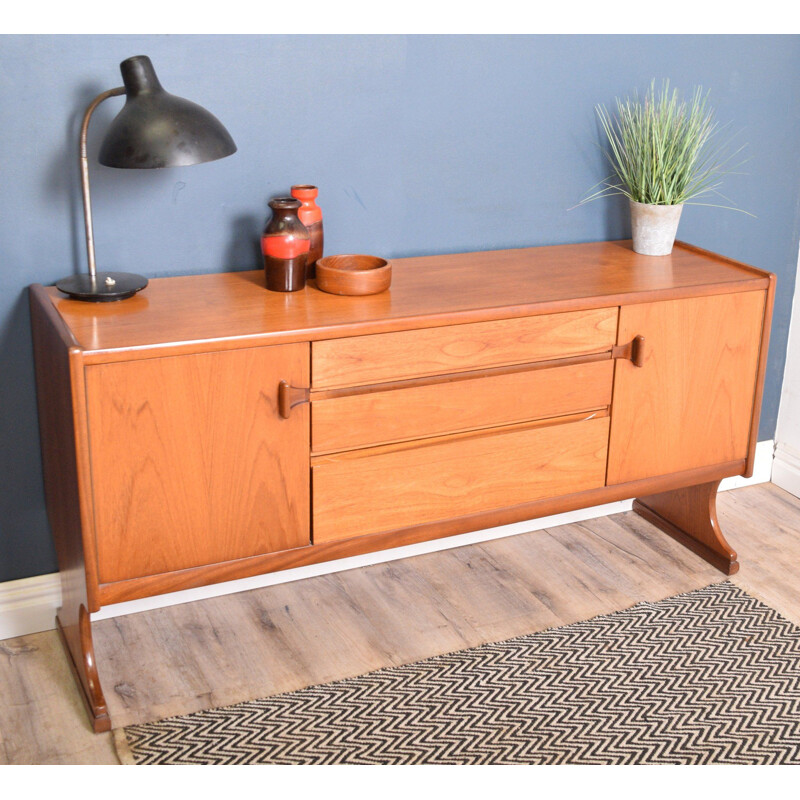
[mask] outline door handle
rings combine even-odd
[[[624,345],[616,345],[612,347],[611,354],[612,359],[620,358],[629,360],[637,367],[642,367],[644,363],[644,346],[645,340],[643,336],[637,335],[628,343]]]
[[[310,392],[309,388],[291,386],[286,380],[280,382],[278,389],[278,407],[280,416],[285,419],[289,418],[293,408],[299,405],[310,402]]]

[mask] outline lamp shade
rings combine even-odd
[[[84,115],[80,135],[80,161],[88,266],[88,274],[73,275],[56,282],[57,288],[74,299],[95,302],[117,301],[131,297],[148,285],[148,279],[138,274],[118,272],[101,272],[96,269],[91,206],[87,136],[90,119],[98,105],[109,98],[126,95],[126,104],[112,123],[102,144],[99,159],[103,165],[126,169],[148,169],[176,166],[186,166],[219,159],[234,153],[237,148],[228,132],[218,119],[199,105],[168,93],[163,89],[148,56],[135,56],[124,61],[120,64],[124,85],[102,92],[89,104]]]
[[[219,159],[234,153],[237,148],[230,134],[215,116],[197,104],[166,92],[160,84],[150,59],[146,56],[135,56],[122,62],[120,67],[126,92],[126,103],[109,128],[100,149],[99,160],[102,165],[118,168],[147,169],[191,165]]]

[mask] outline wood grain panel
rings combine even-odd
[[[596,352],[611,348],[615,341],[618,309],[614,307],[452,326],[337,339],[312,343],[312,387],[319,388],[360,385],[509,364],[516,364]]]
[[[53,287],[46,290],[86,353],[86,362],[154,357],[153,347],[163,349],[165,355],[277,343],[409,329],[572,310],[615,306],[624,303],[765,288],[767,273],[677,242],[672,254],[658,259],[633,253],[629,240],[392,259],[393,279],[389,291],[370,297],[339,297],[320,292],[311,281],[304,290],[289,295],[265,290],[263,270],[152,279],[146,289],[123,303],[93,304],[67,299]]]
[[[764,386],[768,360],[771,326],[776,286],[776,276],[771,274],[769,278],[769,285],[766,291],[757,373],[755,394],[751,416],[750,433],[747,462],[744,477],[752,477],[754,471]]]
[[[61,605],[57,612],[56,623],[71,667],[89,715],[90,723],[96,732],[109,730],[110,720],[97,669],[88,612],[99,608],[97,569],[93,535],[91,492],[85,414],[84,370],[80,350],[40,286],[34,286],[30,295],[45,491],[48,515],[57,553],[61,582]]]
[[[740,459],[747,457],[766,292],[759,291],[634,305],[621,309],[619,344],[641,333],[645,338],[645,363],[640,369],[621,359],[616,365],[609,456],[608,485]]]
[[[739,461],[613,486],[606,486],[467,515],[350,539],[342,539],[300,548],[130,580],[101,585],[100,598],[104,606],[140,598],[314,564],[494,527],[618,501],[649,493],[666,491],[741,474],[745,465],[744,459]]]
[[[312,451],[321,453],[405,440],[567,414],[610,405],[614,363],[610,359],[605,361],[462,380],[452,382],[332,398],[312,402]]]
[[[313,542],[319,543],[467,515],[602,486],[604,481],[609,421],[607,417],[586,421],[465,437],[411,448],[397,449],[361,457],[331,457],[313,462]]]
[[[300,344],[93,366],[86,369],[100,580],[110,582],[309,545],[308,406],[297,407],[287,421],[277,415],[278,382],[283,379],[302,386],[308,382],[308,345]]]
[[[90,509],[82,508],[82,498],[91,501],[89,478],[82,470],[88,462],[83,451],[85,444],[76,430],[84,420],[81,352],[39,285],[31,289],[31,318],[34,347],[39,423],[41,438],[44,485],[47,514],[56,550],[65,595],[75,595],[74,608],[69,609],[77,621],[78,606],[85,602],[91,610],[97,610],[96,592],[97,586],[93,542],[90,532],[84,533],[91,518]],[[86,561],[92,578],[87,588]],[[80,381],[73,389],[73,381]]]

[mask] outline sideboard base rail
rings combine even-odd
[[[732,575],[740,570],[736,552],[731,548],[721,531],[716,511],[716,500],[719,481],[712,482],[639,498],[634,501],[633,510],[645,519],[726,574]]]

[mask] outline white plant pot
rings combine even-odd
[[[653,256],[670,255],[676,236],[683,205],[664,205],[644,204],[629,200],[632,228],[632,243],[634,251],[641,254]]]

